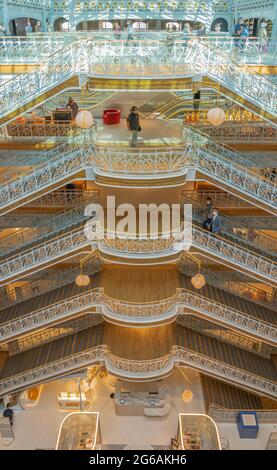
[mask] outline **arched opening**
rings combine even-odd
[[[147,23],[142,21],[138,21],[133,23],[133,29],[137,31],[145,31],[149,28],[147,28]]]
[[[103,23],[99,26],[101,26],[101,29],[106,30],[113,30],[113,23],[112,23],[109,21],[104,21],[100,23]]]
[[[25,36],[30,33],[35,32],[41,32],[41,22],[38,20],[33,18],[25,17],[21,17],[19,18],[11,19],[9,22],[9,31],[11,35],[20,36]]]
[[[166,23],[166,30],[169,31],[176,31],[176,32],[181,30],[181,24],[179,22],[175,22],[171,21]]]
[[[54,32],[58,32],[69,31],[70,29],[70,24],[66,18],[60,17],[61,18],[57,18],[54,22]]]
[[[218,18],[214,20],[211,26],[211,31],[219,33],[223,32],[227,32],[228,30],[228,22],[223,18]]]
[[[99,21],[97,20],[90,20],[88,21],[82,21],[77,25],[76,30],[79,31],[98,31],[99,29]]]

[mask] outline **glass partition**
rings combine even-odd
[[[189,414],[181,413],[179,416],[179,422],[178,437],[179,447],[184,450],[221,450],[220,440],[217,427],[215,423],[208,415],[202,414]]]
[[[77,412],[68,414],[61,423],[56,446],[56,450],[93,450],[98,442],[100,442],[99,421],[99,412]]]

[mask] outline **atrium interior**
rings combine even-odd
[[[277,450],[277,20],[277,0],[171,0],[156,2],[129,0],[0,0],[0,433],[0,450],[258,450]]]

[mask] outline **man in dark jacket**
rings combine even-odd
[[[210,197],[208,197],[206,201],[205,215],[205,219],[203,223],[203,228],[206,230],[210,230],[211,228],[213,213],[213,208],[212,201]]]
[[[132,134],[131,140],[131,144],[129,144],[133,147],[137,146],[138,133],[140,130],[140,122],[137,107],[133,106],[131,109],[127,119],[127,125],[129,130]]]
[[[219,212],[217,208],[214,208],[213,213],[211,230],[213,234],[221,236],[221,230],[222,226],[221,222],[221,218],[219,214]]]

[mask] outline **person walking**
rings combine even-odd
[[[216,235],[221,236],[221,229],[222,227],[221,218],[219,214],[219,212],[217,208],[214,208],[213,211],[211,227],[211,232]]]
[[[12,427],[13,425],[14,415],[14,411],[10,408],[10,404],[8,403],[6,406],[6,407],[3,413],[3,417],[5,417],[9,418],[10,424]]]
[[[205,215],[205,219],[202,225],[205,230],[211,230],[212,221],[213,213],[213,206],[212,201],[210,197],[208,197],[206,201]]]
[[[129,41],[133,41],[134,39],[134,33],[133,24],[134,23],[130,22],[127,27],[127,41],[126,45],[128,45]]]
[[[140,121],[137,107],[133,106],[130,110],[130,112],[127,118],[127,124],[128,128],[132,135],[130,144],[133,148],[137,146],[138,132],[141,132]]]

